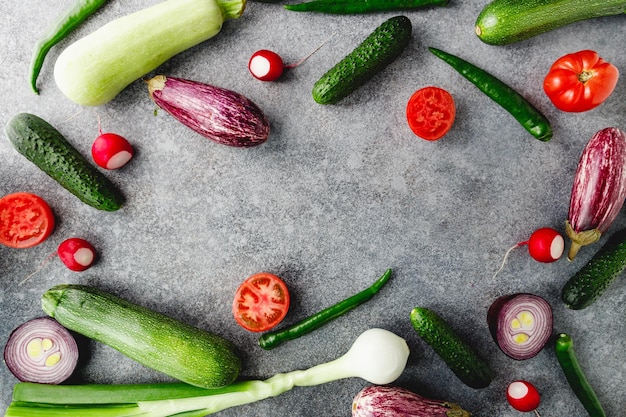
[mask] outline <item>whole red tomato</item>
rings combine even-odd
[[[606,100],[612,93],[617,83],[620,74],[616,67],[602,59],[594,50],[583,50],[578,52],[567,54],[555,61],[544,80],[544,91],[556,107],[563,111],[570,112],[583,112],[594,108]]]

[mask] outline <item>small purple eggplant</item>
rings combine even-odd
[[[355,397],[352,404],[352,417],[471,417],[470,413],[459,406],[450,402],[430,399],[425,398],[409,390],[403,388],[384,385],[371,385],[361,390]]]
[[[242,94],[226,89],[199,82],[158,75],[147,81],[150,96],[157,106],[166,111],[180,122],[201,135],[220,144],[236,147],[250,147],[260,145],[267,140],[270,129],[268,119],[257,105]]]
[[[626,134],[617,128],[606,128],[597,132],[589,141],[583,151],[576,172],[571,194],[569,211],[566,226],[566,232],[572,243],[568,255],[568,260],[573,260],[581,247],[598,241],[600,237],[610,226],[620,211],[626,198]]]

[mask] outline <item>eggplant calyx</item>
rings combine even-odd
[[[458,405],[453,403],[449,403],[447,402],[443,405],[451,409],[450,410],[446,412],[447,417],[471,417],[471,413],[466,410],[465,410]]]
[[[569,261],[573,260],[582,246],[588,245],[597,242],[600,238],[602,234],[600,230],[596,228],[578,232],[576,232],[568,221],[566,221],[566,234],[571,240],[571,245],[567,257]]]

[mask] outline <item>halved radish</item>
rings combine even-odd
[[[538,417],[539,415],[536,410],[540,403],[540,396],[538,391],[534,385],[527,381],[521,380],[517,380],[508,385],[506,393],[507,399],[510,405],[515,409],[522,412],[529,412],[534,411]]]
[[[92,156],[97,165],[106,169],[112,170],[120,168],[130,161],[134,154],[134,150],[131,144],[123,137],[117,134],[111,133],[103,133],[96,138],[92,146]]]
[[[94,263],[96,251],[92,244],[85,240],[80,238],[71,238],[62,242],[59,246],[57,252],[62,262],[71,270],[79,272],[87,269]]]
[[[565,245],[564,238],[555,229],[545,227],[547,228],[541,228],[532,233],[527,243],[529,252],[532,258],[540,262],[549,263],[558,260],[563,255]]]
[[[263,49],[256,52],[250,58],[248,65],[249,70],[254,77],[262,81],[273,81],[279,78],[282,74],[285,67],[283,60],[278,54],[270,50]]]

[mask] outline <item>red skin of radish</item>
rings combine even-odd
[[[559,259],[563,253],[564,249],[564,239],[557,231],[551,228],[540,228],[533,233],[527,243],[528,245],[529,252],[532,258],[540,262],[547,263],[553,262]]]
[[[272,51],[263,49],[256,52],[250,58],[248,65],[249,70],[254,77],[262,81],[275,81],[281,76],[285,67],[283,60],[278,54]]]
[[[62,242],[59,246],[57,252],[62,262],[72,271],[80,272],[90,268],[94,261],[96,252],[94,247],[86,240],[79,238],[71,238]]]
[[[131,144],[122,136],[112,133],[103,133],[96,138],[92,146],[92,156],[96,164],[103,168],[111,170],[120,168],[126,164],[134,155],[134,150]]]
[[[530,412],[536,410],[540,403],[540,396],[538,391],[534,385],[527,381],[521,380],[512,382],[507,388],[507,392],[506,393],[509,404],[515,409],[522,412]]]

